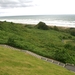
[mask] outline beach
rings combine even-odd
[[[35,25],[39,23],[41,21],[45,23],[47,24],[45,25],[52,26],[67,27],[71,27],[75,28],[75,15],[26,15],[22,16],[10,16],[0,17],[0,21],[5,21],[17,23],[27,24],[31,24]]]

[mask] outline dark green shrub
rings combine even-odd
[[[9,22],[13,25],[15,23],[11,22]]]
[[[15,46],[16,48],[17,44],[22,43],[20,42],[24,40],[19,36],[15,35],[12,36],[11,35],[8,39],[7,44],[13,46]]]
[[[63,46],[67,49],[75,51],[75,46],[71,44],[66,44]]]
[[[54,30],[59,31],[58,27],[56,26],[54,26]]]
[[[66,44],[63,46],[67,49],[71,49],[72,45],[71,47],[71,44]]]
[[[71,35],[75,36],[75,29],[71,29],[70,31]]]
[[[54,57],[55,59],[64,63],[68,62],[66,61],[70,59],[70,55],[68,54],[67,50],[61,50],[63,49],[59,50],[56,50]]]
[[[43,22],[39,22],[37,25],[38,30],[39,29],[48,30],[50,28]]]

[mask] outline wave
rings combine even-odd
[[[68,16],[59,16],[61,15],[54,16],[51,15],[51,16],[46,15],[48,16],[44,15],[46,16],[20,16],[22,17],[18,16],[20,17],[15,16],[17,17],[12,17],[0,18],[1,21],[6,21],[4,20],[11,22],[19,23],[26,24],[36,24],[40,22],[40,21],[44,22],[48,25],[51,26],[49,25],[53,26],[51,25],[55,26],[59,26],[70,27],[75,27],[75,16],[71,15],[73,16],[69,15],[71,16],[66,15]]]

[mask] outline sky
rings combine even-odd
[[[22,15],[55,15],[58,14],[56,15],[61,14],[75,14],[75,0],[0,0],[0,16],[7,16]]]

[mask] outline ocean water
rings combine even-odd
[[[40,21],[44,22],[48,25],[52,25],[50,26],[54,25],[52,26],[58,26],[71,27],[75,27],[75,15],[26,15],[22,16],[10,16],[0,17],[0,21],[6,21],[18,23],[29,24],[36,24],[40,22]]]

